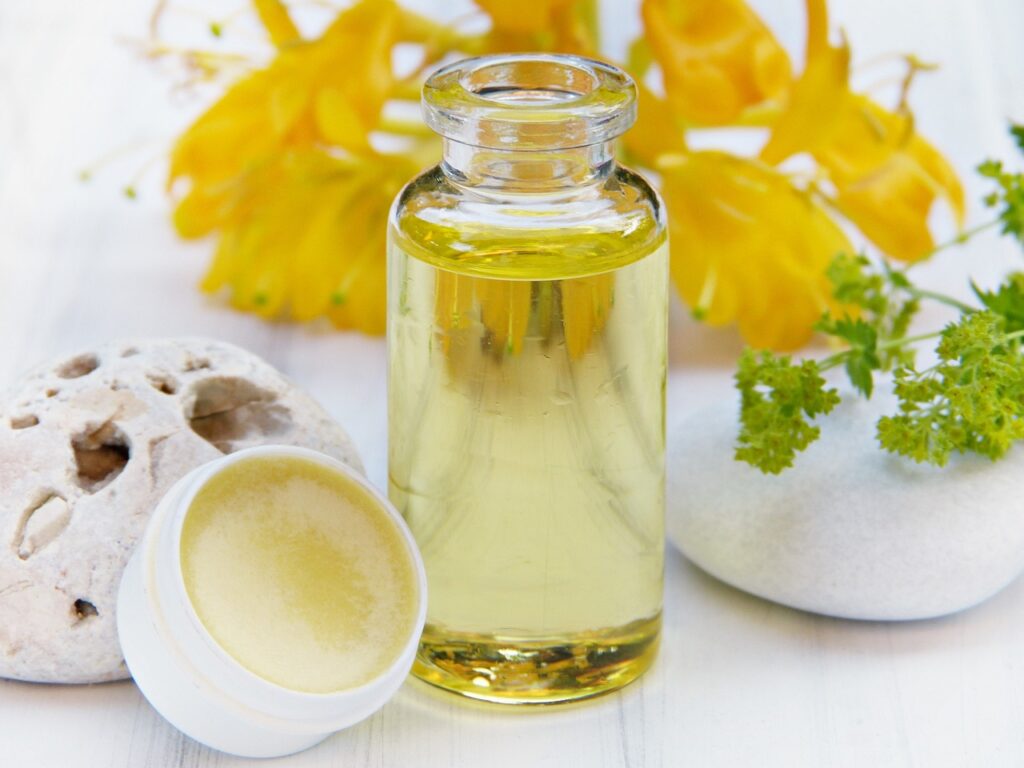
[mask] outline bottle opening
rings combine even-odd
[[[574,102],[595,91],[601,86],[597,75],[587,67],[576,66],[573,61],[556,61],[534,58],[520,58],[489,63],[467,70],[462,79],[462,85],[469,91],[485,99],[499,103],[529,106],[541,104]]]
[[[607,142],[624,132],[635,120],[636,88],[630,77],[620,69],[599,61],[567,55],[517,54],[480,57],[456,62],[435,72],[424,86],[423,99],[426,121],[431,128],[449,140],[473,146],[516,151],[563,149]]]

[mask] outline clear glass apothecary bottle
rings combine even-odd
[[[616,688],[637,677],[653,661],[659,636],[663,577],[664,396],[667,323],[667,238],[661,202],[645,180],[614,162],[613,142],[635,119],[636,89],[626,74],[607,64],[571,56],[522,54],[475,58],[447,66],[428,79],[423,94],[427,123],[444,138],[443,162],[409,183],[395,202],[389,224],[389,495],[408,522],[419,544],[428,572],[428,620],[414,672],[427,682],[477,698],[503,702],[549,702],[576,699]]]

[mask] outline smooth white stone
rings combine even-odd
[[[999,591],[1024,570],[1024,450],[1018,447],[997,463],[978,456],[954,456],[946,468],[935,468],[882,452],[874,438],[877,417],[896,411],[892,395],[878,392],[870,403],[850,396],[830,415],[820,420],[823,436],[779,476],[766,475],[733,459],[739,405],[732,399],[677,421],[669,431],[667,529],[670,540],[696,565],[731,585],[776,602],[812,612],[855,619],[902,620],[940,616],[973,606]]]

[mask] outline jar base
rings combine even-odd
[[[574,701],[611,692],[635,680],[650,666],[657,654],[660,636],[661,614],[611,629],[562,636],[542,641],[519,639],[503,636],[453,632],[427,624],[412,671],[421,680],[451,692],[483,701],[511,704],[549,704]]]

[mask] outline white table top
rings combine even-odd
[[[853,623],[810,616],[753,598],[715,582],[670,551],[667,563],[664,643],[658,663],[643,679],[619,693],[573,707],[517,711],[471,704],[412,681],[375,717],[282,764],[298,766],[530,766],[644,768],[663,766],[1024,766],[1024,580],[1015,583],[985,605],[948,619],[910,624]],[[141,185],[138,201],[122,200],[117,190],[202,104],[169,97],[165,81],[116,39],[141,36],[150,2],[2,0],[0,18],[0,386],[35,362],[117,337],[148,335],[211,335],[242,345],[266,357],[319,399],[355,437],[375,482],[383,481],[385,457],[384,352],[382,340],[258,321],[217,306],[194,289],[211,247],[176,240],[156,173]],[[833,0],[833,16],[853,41],[856,61],[894,50],[909,50],[945,65],[941,73],[923,76],[914,96],[921,124],[964,174],[973,201],[981,189],[969,169],[987,153],[1011,158],[1004,118],[1024,119],[1024,3],[1015,0]],[[160,720],[131,683],[73,687],[0,682],[0,766],[221,766],[243,762],[202,748]],[[732,360],[739,347],[733,334],[698,328],[674,312],[670,417],[728,394]],[[987,283],[1021,258],[1012,246],[987,239],[920,269],[923,281],[962,292],[968,272]],[[761,0],[755,4],[779,29],[785,43],[801,48],[803,11],[799,0]],[[76,172],[109,149],[150,137],[155,141],[87,186],[77,183]],[[635,28],[633,4],[604,4],[611,52],[620,52]],[[419,2],[453,13],[451,3]]]

